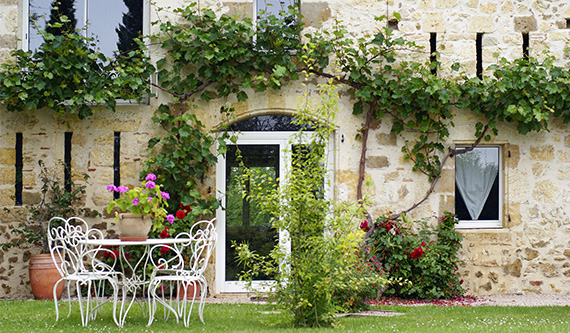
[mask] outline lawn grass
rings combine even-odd
[[[304,331],[327,332],[503,332],[570,332],[570,307],[509,307],[487,306],[388,306],[377,307],[373,309],[391,310],[404,315],[385,317],[347,317],[339,319],[339,327],[331,329],[293,329],[284,324],[270,324],[278,322],[280,316],[272,312],[274,306],[263,304],[206,304],[204,312],[205,325],[198,320],[197,312],[193,312],[190,327],[190,331],[227,332],[291,332]],[[17,333],[32,332],[75,332],[79,331],[98,332],[168,332],[189,331],[181,323],[177,323],[172,317],[166,322],[160,315],[150,327],[146,326],[147,320],[139,307],[134,307],[131,311],[124,328],[119,328],[113,323],[111,306],[105,306],[102,313],[85,328],[81,327],[78,307],[75,303],[71,316],[67,318],[67,303],[60,303],[62,317],[56,324],[53,302],[24,300],[0,301],[0,331]]]

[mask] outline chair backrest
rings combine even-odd
[[[62,261],[62,266],[57,266],[62,277],[68,276],[74,274],[86,273],[96,271],[105,271],[111,269],[114,265],[114,260],[111,266],[97,259],[97,254],[101,251],[108,251],[100,246],[90,246],[85,243],[88,239],[102,239],[103,235],[101,231],[97,229],[90,229],[86,221],[78,217],[73,217],[66,219],[59,217],[53,217],[48,224],[48,243],[52,259],[56,262],[56,257],[60,257]]]
[[[215,217],[211,220],[204,220],[196,222],[191,228],[188,233],[181,233],[177,235],[177,238],[188,238],[192,240],[186,244],[183,244],[187,246],[187,252],[189,256],[186,263],[185,268],[187,270],[194,275],[198,275],[203,274],[209,261],[217,240],[217,234],[215,226]]]

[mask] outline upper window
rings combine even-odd
[[[43,41],[38,31],[45,30],[56,35],[63,30],[78,29],[84,31],[88,37],[94,37],[101,52],[111,58],[115,52],[127,52],[137,47],[133,39],[147,33],[148,11],[148,0],[24,0],[24,49],[31,50],[37,49]],[[58,23],[61,15],[66,15],[69,21],[60,28],[49,28],[48,24]]]
[[[455,155],[455,213],[460,222],[457,227],[464,228],[501,228],[501,170],[500,147],[490,147],[476,147],[472,151],[461,153]]]
[[[286,14],[290,8],[295,6],[298,1],[296,0],[255,0],[255,17],[267,17],[272,15],[278,18],[282,18],[283,14]]]

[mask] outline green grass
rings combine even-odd
[[[284,324],[271,324],[279,321],[279,315],[269,312],[273,310],[272,305],[252,304],[206,304],[204,314],[206,325],[202,324],[197,318],[197,312],[193,312],[190,331],[263,332],[325,331],[330,332],[506,332],[570,332],[570,307],[503,307],[481,306],[384,306],[374,309],[391,310],[405,315],[386,317],[348,317],[339,319],[340,327],[329,329],[293,329]],[[15,301],[0,301],[0,332],[22,333],[27,332],[75,332],[79,331],[100,332],[169,332],[188,331],[181,323],[177,323],[172,317],[165,322],[161,314],[150,327],[146,326],[147,320],[139,307],[134,307],[131,311],[124,328],[120,329],[114,323],[112,317],[112,307],[107,304],[101,314],[85,328],[81,327],[78,307],[75,303],[71,316],[67,318],[67,303],[60,303],[62,317],[56,324],[53,302],[43,301],[19,300]]]

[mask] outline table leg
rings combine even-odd
[[[123,327],[129,312],[132,306],[137,300],[137,291],[142,288],[142,297],[145,297],[146,286],[148,282],[146,279],[146,269],[148,265],[149,257],[149,252],[150,246],[146,245],[142,256],[133,266],[129,261],[123,246],[119,246],[119,253],[121,268],[124,275],[124,279],[122,282],[122,295],[121,306],[119,312],[119,317],[118,321],[120,327]],[[144,314],[146,311],[144,305],[139,303]],[[137,270],[142,269],[141,276],[137,275]]]

